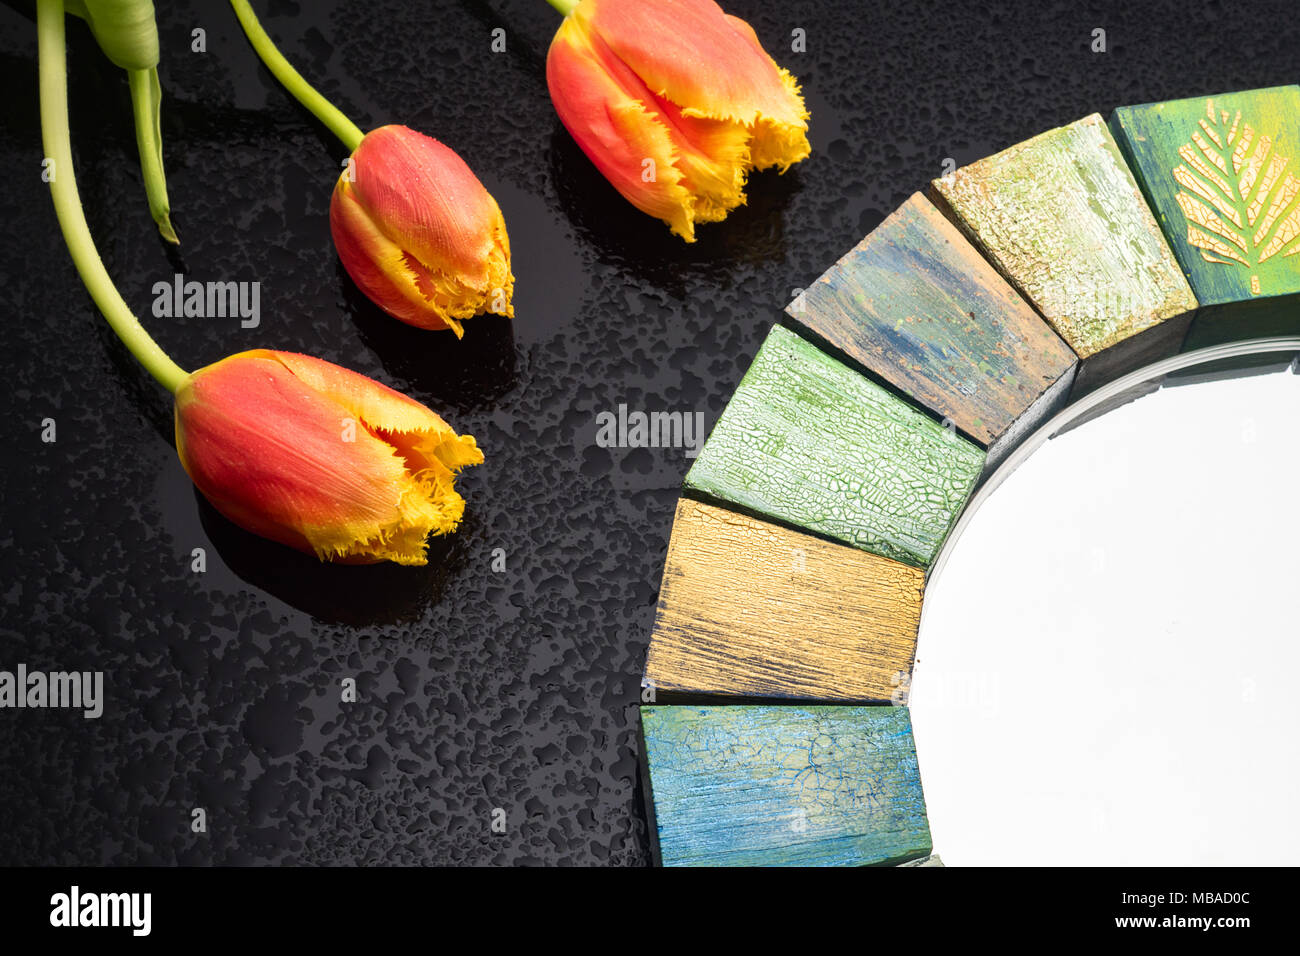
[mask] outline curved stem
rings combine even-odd
[[[355,150],[364,134],[357,126],[307,82],[279,51],[261,26],[247,0],[230,0],[233,9],[248,39],[263,63],[283,86],[305,107],[315,115],[351,151]]]
[[[96,304],[114,331],[134,356],[159,383],[174,393],[188,374],[167,356],[141,325],[113,284],[96,249],[84,216],[73,170],[68,114],[63,0],[37,0],[40,107],[42,138],[46,157],[54,163],[48,170],[51,192],[58,221],[66,243],[78,272]]]
[[[566,17],[571,14],[581,0],[546,0],[550,5],[559,12]]]
[[[160,123],[161,91],[156,67],[148,70],[128,70],[128,74],[134,117],[137,145],[141,163],[141,168],[151,214],[165,240],[174,244],[180,244],[170,220],[170,208],[163,165]]]

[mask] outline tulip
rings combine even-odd
[[[219,512],[248,531],[328,560],[363,563],[385,560],[407,565],[426,564],[426,537],[455,531],[466,505],[452,484],[461,467],[482,463],[483,457],[472,436],[460,436],[429,408],[362,375],[321,360],[289,352],[256,350],[239,353],[190,374],[175,392],[175,431],[178,454],[190,479]]]
[[[352,155],[352,161],[338,180],[330,204],[331,231],[341,262],[360,290],[389,314],[408,324],[427,329],[450,329],[460,338],[463,334],[462,320],[484,311],[512,316],[510,250],[504,219],[496,202],[461,158],[438,140],[402,126],[389,124],[366,134]]]
[[[549,47],[546,75],[552,101],[563,124],[608,181],[637,208],[666,222],[685,242],[695,241],[695,223],[722,221],[730,210],[745,202],[744,190],[749,172],[776,166],[782,172],[808,156],[807,112],[794,76],[771,60],[747,22],[725,13],[710,0],[550,0],[566,16]]]
[[[244,33],[265,65],[294,97],[330,129],[351,152],[330,201],[330,227],[341,262],[360,290],[388,314],[410,325],[429,330],[452,330],[458,338],[463,337],[463,320],[484,312],[513,317],[509,240],[501,212],[495,201],[457,153],[438,141],[403,126],[382,126],[366,134],[308,83],[282,55],[261,26],[247,0],[230,0]]]
[[[176,446],[183,466],[201,492],[228,518],[252,532],[317,555],[321,559],[360,563],[384,560],[413,565],[425,564],[426,537],[454,531],[461,519],[465,503],[452,484],[459,469],[484,461],[473,437],[458,435],[430,409],[361,375],[301,354],[263,350],[240,353],[190,374],[176,364],[148,334],[114,285],[94,244],[76,188],[68,117],[64,9],[60,0],[37,0],[42,143],[58,172],[48,181],[57,219],[75,267],[108,324],[139,363],[175,397]]]

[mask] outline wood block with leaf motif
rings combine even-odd
[[[1050,130],[933,182],[932,194],[1003,275],[1030,301],[1082,360],[1073,392],[1080,394],[1177,351],[1198,303],[1103,119],[1096,113],[1066,126]]]
[[[923,569],[931,565],[983,469],[985,452],[786,328],[774,326],[685,478],[685,488],[748,511]]]
[[[867,706],[655,706],[641,707],[641,759],[655,860],[666,866],[830,866],[894,865],[928,856],[932,845],[907,707]]]
[[[1123,107],[1113,113],[1110,125],[1202,307],[1184,343],[1187,350],[1242,339],[1300,333],[1300,87],[1295,85]]]
[[[786,313],[829,345],[948,421],[988,452],[988,467],[995,467],[1016,441],[1058,410],[1068,396],[1077,360],[1073,352],[926,197],[918,193],[909,199],[788,306]]]
[[[673,696],[777,698],[888,702],[907,684],[915,651],[925,573],[905,564],[758,520],[742,514],[683,498],[678,503],[642,685]]]

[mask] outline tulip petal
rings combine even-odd
[[[440,417],[418,403],[363,376],[307,356],[258,349],[236,355],[193,373],[176,393],[177,448],[184,466],[200,491],[228,518],[250,531],[331,560],[369,561],[388,560],[403,564],[424,565],[427,536],[452,532],[463,515],[464,501],[451,485],[457,468],[483,461],[472,436],[458,436]]]
[[[805,159],[812,151],[806,135],[809,116],[797,80],[787,69],[777,66],[778,74],[785,91],[786,115],[775,113],[769,115],[760,110],[759,119],[755,122],[751,147],[753,168],[760,170],[775,166],[783,173],[792,165]],[[750,42],[757,55],[770,59],[749,23],[737,17],[726,15],[733,28]]]
[[[381,307],[406,323],[429,329],[449,328],[462,336],[461,320],[486,311],[513,317],[509,238],[499,206],[456,152],[436,140],[402,126],[384,126],[366,135],[353,155],[352,182],[347,172],[340,176],[331,201],[331,228],[342,262],[359,287]]]
[[[682,185],[692,196],[691,216],[694,222],[714,222],[723,220],[729,211],[745,202],[744,190],[751,163],[750,132],[740,123],[690,115],[668,100],[656,96],[655,105],[672,130],[676,147],[674,163],[683,173]]]
[[[668,222],[673,232],[693,242],[692,197],[682,184],[683,174],[674,164],[675,147],[668,129],[647,106],[654,98],[637,77],[619,63],[607,64],[571,16],[560,25],[547,56],[547,79],[551,97],[562,123],[606,179],[631,203],[645,213]]]
[[[452,303],[460,297],[440,290],[437,277],[380,231],[357,201],[346,179],[340,177],[331,200],[330,219],[337,252],[348,274],[366,296],[395,318],[414,326],[431,330],[451,329],[459,339],[464,334],[463,325],[452,313]]]
[[[756,169],[779,164],[783,169],[807,156],[811,150],[806,138],[808,114],[793,77],[773,61],[760,44],[752,28],[743,20],[725,14],[713,0],[664,0],[655,4],[636,0],[583,0],[570,17],[590,32],[599,34],[618,58],[629,66],[655,93],[681,106],[686,114],[736,122],[756,130],[753,161]]]
[[[622,0],[583,0],[559,28],[548,53],[547,72],[552,101],[564,125],[609,181],[638,208],[667,222],[674,233],[694,242],[694,223],[718,221],[743,202],[748,171],[778,165],[782,170],[808,156],[807,113],[794,78],[770,60],[747,23],[724,14],[711,0],[647,4]],[[656,177],[645,177],[646,159],[654,160]]]
[[[459,155],[434,138],[402,126],[390,125],[377,128],[364,137],[354,153],[355,188],[357,197],[386,236],[412,254],[433,271],[462,276],[466,282],[485,289],[487,278],[484,266],[494,245],[490,225],[500,212],[494,200]]]

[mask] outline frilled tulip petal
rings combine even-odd
[[[456,467],[483,461],[472,437],[458,435],[429,409],[365,377],[306,356],[259,350],[238,354],[192,374],[176,394],[177,447],[183,464],[200,491],[228,518],[250,531],[327,559],[425,564],[426,537],[453,531],[461,519],[465,503],[451,485]]]
[[[478,289],[487,289],[487,261],[496,241],[491,226],[501,215],[495,201],[458,154],[434,138],[399,125],[387,125],[367,133],[354,153],[356,196],[384,233],[434,271],[461,276],[468,282],[476,280]]]
[[[277,356],[301,381],[329,396],[396,449],[416,476],[427,468],[448,479],[465,466],[481,464],[484,460],[473,436],[460,436],[439,416],[423,405],[396,391],[348,369],[303,354],[278,352]]]
[[[778,157],[765,145],[759,169],[779,161],[785,167],[806,157],[810,150],[806,137],[808,114],[792,77],[769,57],[746,21],[728,15],[712,0],[663,0],[654,4],[635,0],[584,0],[570,16],[600,37],[654,92],[681,106],[690,115],[729,120],[753,127],[773,126],[789,139]]]
[[[366,296],[394,317],[410,325],[431,330],[452,329],[458,338],[464,336],[463,326],[454,312],[464,313],[464,308],[455,307],[464,300],[454,289],[444,290],[439,283],[439,278],[416,259],[382,233],[356,200],[350,184],[340,177],[331,201],[330,218],[337,252],[348,274]]]
[[[406,323],[429,329],[450,328],[462,335],[460,321],[486,311],[513,317],[509,238],[499,206],[459,156],[437,140],[401,126],[383,126],[366,135],[354,153],[351,182],[347,173],[340,176],[331,201],[331,228],[342,263],[364,293],[384,309]]]
[[[583,0],[559,28],[548,53],[547,74],[552,101],[566,128],[609,181],[638,208],[667,222],[675,233],[693,242],[695,222],[719,221],[742,203],[749,170],[777,165],[782,171],[809,155],[806,111],[795,80],[766,55],[749,26],[723,13],[711,0],[693,0],[683,3],[630,3],[625,0]],[[654,176],[646,176],[647,160],[654,161]]]
[[[750,132],[738,123],[688,115],[668,100],[656,97],[655,102],[661,117],[674,130],[677,147],[674,163],[683,173],[682,185],[693,197],[692,219],[697,222],[714,222],[723,220],[730,211],[745,202],[744,190],[751,162]]]
[[[751,144],[751,158],[754,168],[762,170],[777,165],[783,174],[790,166],[806,158],[812,152],[807,136],[808,112],[804,103],[798,82],[790,72],[771,61],[749,23],[737,17],[726,15],[733,28],[751,44],[756,54],[768,60],[776,68],[785,92],[786,110],[770,113],[760,110],[754,126]]]
[[[562,122],[605,178],[631,203],[645,213],[668,222],[674,232],[691,241],[693,234],[690,192],[682,186],[683,173],[674,164],[675,149],[669,131],[645,105],[653,100],[652,94],[625,66],[603,63],[599,52],[571,17],[560,25],[547,57],[547,80],[555,107]],[[647,174],[646,159],[654,163],[652,176]]]

